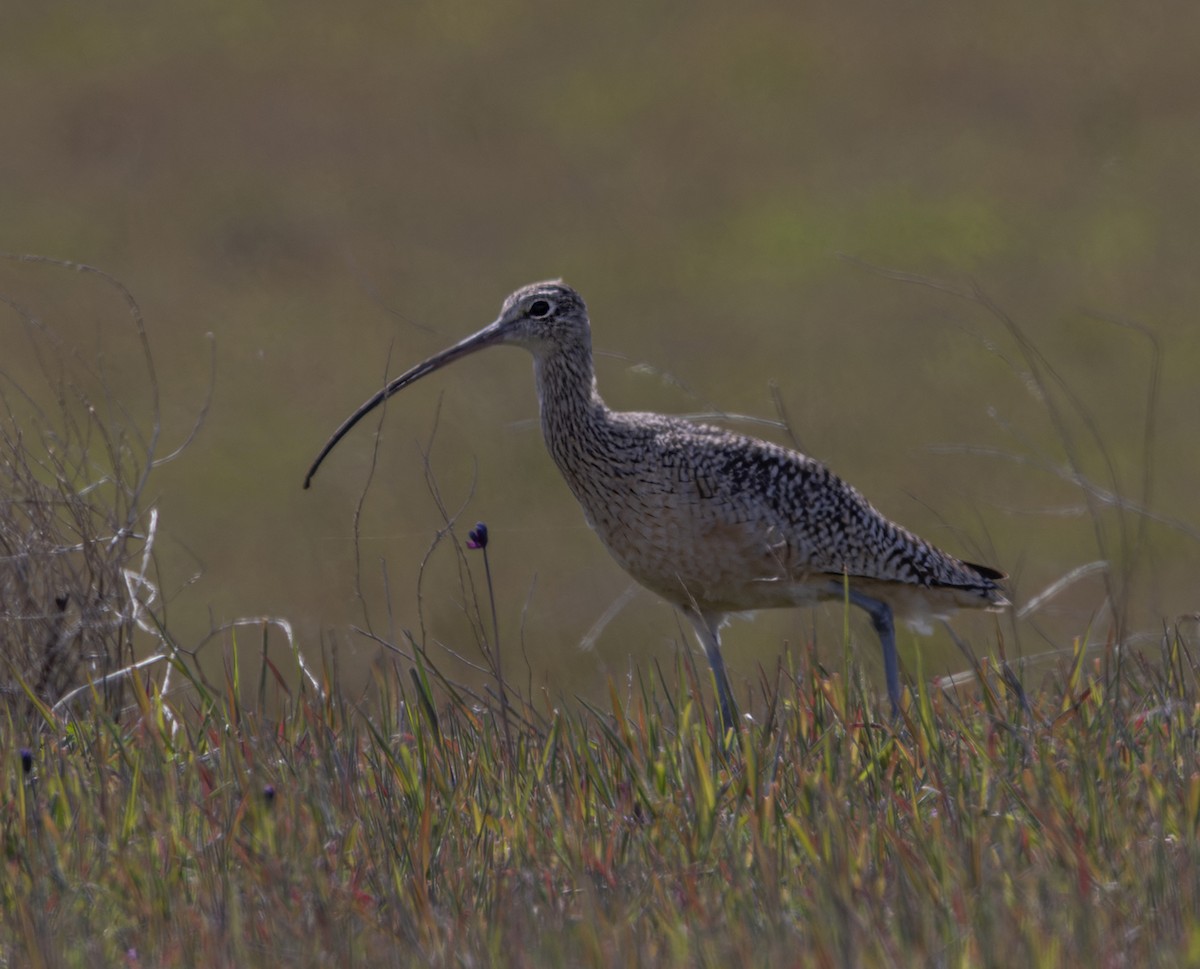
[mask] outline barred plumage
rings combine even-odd
[[[892,616],[921,628],[961,607],[1000,608],[1007,604],[999,585],[1003,573],[953,557],[886,518],[820,462],[780,446],[678,418],[655,414],[614,412],[606,406],[596,390],[587,310],[578,293],[558,280],[525,286],[506,298],[499,318],[488,327],[396,378],[359,408],[333,435],[307,473],[305,488],[332,447],[372,408],[415,380],[469,353],[502,342],[522,346],[533,354],[543,431],[549,452],[581,505],[588,522],[617,561],[636,580],[680,608],[694,626],[714,672],[725,730],[735,726],[735,707],[720,654],[719,627],[729,613],[809,604],[825,600],[846,600],[868,612],[883,647],[889,697],[895,713],[901,698]]]

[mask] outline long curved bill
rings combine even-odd
[[[504,341],[505,332],[499,319],[473,335],[431,357],[388,382],[386,386],[365,402],[338,427],[321,450],[309,468],[305,477],[303,487],[307,489],[322,462],[342,438],[364,417],[379,405],[401,390],[423,377],[467,355]]]

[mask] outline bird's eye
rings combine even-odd
[[[539,299],[531,303],[528,309],[528,315],[533,318],[540,319],[546,318],[551,313],[551,306],[550,302],[544,299]]]

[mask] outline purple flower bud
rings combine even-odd
[[[475,527],[468,534],[467,547],[471,549],[486,549],[488,542],[488,530],[486,524],[482,522],[478,522]]]
[[[19,752],[23,771],[27,774],[31,772],[33,764],[33,752],[28,748],[22,747]]]
[[[271,784],[266,784],[263,789],[263,797],[268,806],[272,805],[276,795],[276,788]]]

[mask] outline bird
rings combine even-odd
[[[724,735],[737,728],[737,709],[722,655],[720,629],[732,615],[840,600],[865,611],[882,647],[887,691],[893,718],[900,716],[902,698],[895,632],[896,618],[927,634],[933,619],[945,619],[962,607],[999,611],[1009,604],[1002,587],[1004,572],[958,559],[882,515],[856,490],[816,459],[785,447],[678,416],[610,410],[597,390],[588,309],[579,293],[559,279],[522,286],[504,300],[498,317],[487,326],[387,382],[337,428],[307,470],[305,489],[336,444],[370,411],[409,385],[461,358],[492,346],[512,345],[531,353],[544,442],[590,526],[613,558],[635,580],[677,608],[691,624],[712,670]]]

